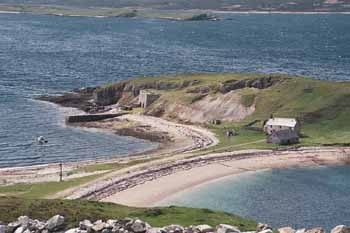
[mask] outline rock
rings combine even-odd
[[[93,226],[93,225],[90,220],[83,220],[85,221],[81,221],[79,224],[79,229],[81,230],[85,230],[90,231]]]
[[[112,228],[106,228],[102,230],[101,233],[112,233]]]
[[[258,223],[256,230],[256,232],[261,232],[268,229],[272,230],[272,227],[266,224],[260,223]]]
[[[21,225],[17,220],[16,222],[12,222],[7,225],[6,229],[6,233],[12,233]]]
[[[0,233],[6,233],[6,226],[4,225],[0,225]]]
[[[198,225],[195,227],[195,231],[201,233],[205,233],[214,232],[214,230],[211,226],[204,224],[202,225]]]
[[[308,233],[324,233],[325,232],[323,228],[318,227],[318,228],[309,229],[305,232]]]
[[[151,228],[153,227],[147,229],[147,233],[163,233],[163,229],[161,228]]]
[[[99,232],[103,230],[105,227],[105,223],[101,220],[99,220],[95,222],[94,223],[91,229],[95,232]]]
[[[274,232],[270,229],[267,229],[260,232],[261,233],[272,233]]]
[[[79,228],[72,228],[74,229],[70,229],[66,231],[64,232],[66,233],[77,233]]]
[[[17,221],[19,222],[22,227],[27,228],[30,222],[32,222],[32,220],[27,216],[20,216]]]
[[[112,228],[118,224],[118,220],[110,220],[112,219],[108,220],[107,219],[106,223],[111,226],[112,226]]]
[[[278,229],[279,233],[296,233],[296,230],[290,227],[282,227],[284,228],[280,228]]]
[[[40,232],[44,229],[46,224],[45,223],[38,220],[33,220],[35,221],[30,221],[30,223],[28,227],[29,230],[36,232]]]
[[[52,232],[60,230],[64,228],[64,225],[65,221],[64,217],[59,215],[56,215],[47,221],[46,225],[46,229],[50,232]]]
[[[14,232],[15,233],[23,233],[26,229],[23,227],[21,226],[17,228]]]
[[[146,223],[138,219],[137,219],[132,222],[128,224],[127,223],[128,230],[130,230],[135,233],[141,233],[146,232],[147,228],[147,227]]]
[[[304,228],[302,229],[300,229],[296,230],[296,233],[306,233],[306,229]]]
[[[240,233],[240,231],[237,227],[225,224],[221,224],[216,227],[216,232],[219,233]]]
[[[331,233],[350,233],[350,227],[343,225],[339,225],[337,226],[331,230]]]
[[[184,228],[182,226],[173,224],[174,225],[170,225],[163,228],[163,232],[164,231],[167,233],[182,233],[184,232]]]

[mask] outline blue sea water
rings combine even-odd
[[[100,85],[137,76],[152,76],[164,74],[207,72],[287,73],[294,75],[304,75],[316,78],[337,81],[350,79],[350,15],[269,15],[245,14],[225,15],[227,20],[215,22],[179,22],[164,20],[73,17],[63,17],[23,14],[0,14],[0,167],[39,164],[53,162],[103,158],[144,150],[155,145],[140,140],[65,127],[62,121],[64,112],[56,106],[31,100],[36,96],[44,94],[57,94],[80,87]],[[38,135],[45,135],[51,142],[46,146],[40,147],[32,143]]]
[[[214,182],[205,184],[175,195],[161,201],[158,205],[174,205],[207,208],[226,211],[250,218],[260,222],[268,223],[277,228],[278,227],[290,226],[296,228],[302,228],[323,227],[329,231],[334,227],[341,224],[350,225],[350,166],[340,166],[337,167],[299,168],[283,169],[277,169],[266,171],[250,172],[235,176],[228,177]]]

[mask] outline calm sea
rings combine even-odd
[[[291,226],[295,228],[309,228],[321,226],[328,230],[328,231],[337,225],[350,225],[350,166],[341,166],[339,167],[331,167],[273,170],[242,174],[237,176],[222,179],[215,182],[196,187],[189,191],[177,194],[159,203],[159,205],[175,205],[207,208],[226,211],[256,220],[260,222],[268,223],[275,227]]]
[[[166,20],[71,17],[61,17],[24,14],[0,14],[0,167],[39,164],[53,162],[103,158],[140,151],[155,146],[147,142],[137,139],[105,134],[97,131],[87,131],[63,126],[64,111],[56,106],[31,100],[36,96],[44,94],[57,94],[77,88],[104,84],[137,76],[151,76],[165,74],[208,72],[287,73],[337,81],[350,79],[350,15],[226,15],[227,20],[216,22],[175,22]],[[33,142],[39,134],[48,137],[49,145],[39,146]]]

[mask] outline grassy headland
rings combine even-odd
[[[302,137],[300,146],[316,146],[337,144],[345,145],[350,143],[350,90],[350,82],[334,82],[317,80],[309,78],[295,77],[284,75],[206,74],[197,75],[183,75],[170,77],[143,78],[130,80],[123,83],[111,84],[98,90],[102,92],[106,89],[112,90],[123,89],[123,85],[134,90],[147,89],[159,94],[160,98],[145,110],[146,114],[158,116],[182,122],[199,124],[214,131],[220,139],[220,144],[209,150],[227,150],[251,148],[278,148],[265,142],[265,133],[250,129],[253,127],[261,129],[264,121],[272,115],[276,117],[291,117],[299,119],[302,125]],[[115,101],[127,104],[136,100],[129,92],[124,92],[123,97]],[[229,138],[225,136],[225,132],[233,128],[239,135]],[[214,119],[221,120],[223,124],[215,125],[209,122]],[[251,128],[244,127],[249,124]]]
[[[148,222],[153,226],[164,226],[172,224],[180,224],[184,226],[203,224],[209,224],[213,226],[224,223],[238,226],[242,230],[255,230],[256,224],[254,221],[242,218],[238,216],[218,211],[213,211],[206,209],[199,209],[179,207],[149,208],[138,208],[130,207],[108,203],[95,202],[79,200],[70,201],[68,200],[50,200],[24,199],[0,197],[0,219],[5,222],[13,221],[19,216],[26,215],[34,219],[46,219],[50,216],[58,214],[65,216],[68,224],[67,229],[78,225],[81,220],[88,219],[95,221],[101,219],[105,220],[110,219],[119,219],[127,217],[138,218]]]

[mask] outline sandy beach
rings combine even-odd
[[[123,157],[116,155],[111,159],[87,160],[80,162],[63,163],[64,173],[64,180],[69,180],[81,177],[100,174],[105,171],[71,173],[71,172],[84,166],[111,163],[126,163],[132,161],[153,158],[158,158],[169,157],[178,154],[195,152],[195,151],[216,145],[218,140],[213,133],[206,129],[196,126],[179,124],[162,119],[154,117],[142,115],[125,115],[119,118],[106,121],[92,122],[91,124],[79,125],[78,126],[93,128],[110,132],[114,132],[119,126],[121,121],[126,121],[131,124],[135,130],[144,130],[142,133],[146,138],[153,134],[162,135],[166,135],[167,139],[166,141],[159,140],[159,148],[141,153]],[[4,168],[0,168],[0,184],[31,183],[46,182],[58,180],[60,169],[59,164],[44,164],[35,166]],[[126,126],[130,128],[130,124]]]
[[[207,157],[208,161],[190,168],[181,170],[171,174],[162,176],[135,186],[131,188],[121,191],[100,200],[110,202],[133,206],[142,207],[152,206],[165,198],[207,182],[211,182],[224,177],[242,173],[267,169],[293,167],[319,166],[330,165],[337,165],[344,164],[350,152],[350,148],[305,148],[294,151],[275,152],[271,151],[247,151],[210,155]],[[210,161],[210,159],[216,158],[220,158],[220,156],[224,158]],[[223,157],[232,155],[231,159],[230,157]]]

